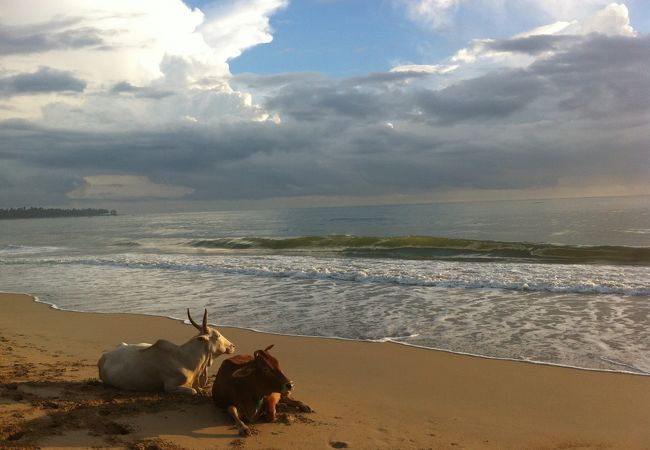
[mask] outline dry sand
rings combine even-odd
[[[77,313],[55,310],[24,295],[0,294],[0,448],[154,448],[315,449],[347,448],[354,449],[547,449],[650,448],[650,377],[594,372],[523,363],[484,359],[391,344],[280,336],[223,327],[219,330],[237,345],[237,353],[248,353],[271,344],[287,375],[296,382],[295,397],[311,405],[317,412],[310,414],[284,413],[280,422],[255,424],[256,435],[242,440],[228,417],[213,406],[210,397],[120,392],[102,385],[97,379],[96,362],[102,352],[121,342],[153,342],[160,336],[181,344],[194,334],[193,328],[171,319],[138,315]],[[220,363],[218,359],[212,369],[214,374]]]

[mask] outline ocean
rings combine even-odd
[[[79,311],[140,313],[184,319],[186,307],[199,316],[205,306],[214,324],[285,334],[376,341],[386,341],[488,357],[650,375],[650,197],[603,198],[478,202],[381,206],[159,214],[129,214],[105,217],[0,220],[0,291],[29,293],[58,308]],[[116,325],[115,342],[122,341]]]

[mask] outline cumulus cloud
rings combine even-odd
[[[166,54],[200,56],[210,51],[196,31],[205,18],[199,10],[191,10],[180,1],[171,0],[113,1],[100,1],[64,0],[53,2],[38,0],[26,0],[19,2],[2,2],[0,8],[4,42],[19,41],[21,37],[44,43],[27,49],[27,53],[33,54],[32,59],[20,54],[9,54],[3,58],[4,66],[16,70],[25,70],[26,66],[32,66],[35,60],[52,68],[86,74],[94,89],[110,81],[127,80],[136,84],[150,81],[161,76],[160,62]],[[96,45],[99,39],[79,39],[79,36],[101,36],[101,45]],[[62,35],[78,37],[74,39],[61,39]],[[25,30],[38,30],[31,34]]]
[[[592,15],[579,20],[572,20],[567,27],[562,29],[559,33],[568,34],[586,35],[592,33],[598,33],[608,35],[634,36],[636,33],[630,23],[628,8],[623,4],[611,3],[608,6]]]
[[[246,49],[271,40],[268,16],[286,5],[286,0],[227,0],[209,4],[204,11],[189,8],[180,0],[98,0],[90,2],[82,0],[63,0],[55,2],[44,0],[27,0],[19,2],[0,2],[0,51],[4,53],[2,66],[7,75],[31,73],[37,65],[46,67],[54,73],[63,71],[85,82],[87,94],[95,96],[105,93],[122,94],[128,93],[141,98],[166,97],[173,91],[178,94],[191,89],[222,94],[232,99],[239,97],[238,109],[245,110],[250,101],[244,94],[238,96],[227,84],[230,77],[228,62]],[[18,104],[23,117],[37,117],[43,107],[53,100],[48,97]],[[69,103],[71,109],[79,109],[78,102]],[[169,118],[176,120],[184,115]]]
[[[278,10],[288,5],[288,0],[227,0],[209,3],[205,9],[207,19],[198,30],[212,50],[216,52],[218,58],[226,61],[237,57],[246,49],[257,45],[271,42],[272,38],[269,16]]]

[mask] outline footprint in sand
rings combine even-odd
[[[124,435],[129,434],[133,431],[128,426],[120,424],[116,422],[109,422],[104,425],[104,434],[113,435]]]

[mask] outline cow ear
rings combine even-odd
[[[246,377],[250,375],[254,372],[254,367],[250,366],[246,366],[239,369],[232,373],[232,376],[236,378],[241,378]]]
[[[209,335],[205,334],[203,334],[196,336],[196,339],[199,340],[207,342],[209,341]]]

